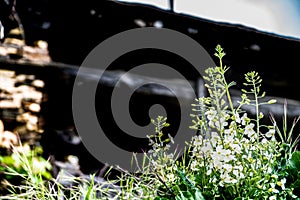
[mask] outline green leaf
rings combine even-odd
[[[43,172],[42,174],[46,179],[50,180],[52,177],[51,173],[46,171],[47,172]]]
[[[186,191],[180,191],[179,193],[175,198],[175,200],[195,200],[193,197],[190,192]]]
[[[178,173],[180,178],[187,187],[190,188],[194,189],[194,186],[192,182],[185,176],[184,172],[180,169],[179,168]]]
[[[200,190],[197,188],[196,187],[195,195],[195,199],[198,200],[205,200],[205,199],[202,194]]]
[[[15,162],[15,161],[12,156],[4,156],[2,160],[2,162],[6,164],[6,165],[13,166],[13,165]]]
[[[296,188],[300,189],[300,178],[297,179],[299,180],[296,180],[293,184],[293,188],[298,189]]]
[[[163,197],[155,197],[154,200],[171,200],[169,198]]]
[[[92,180],[90,184],[87,192],[84,199],[87,200],[88,200],[92,199],[94,184],[94,175],[91,175],[91,178]]]
[[[290,158],[290,163],[291,167],[295,169],[299,172],[300,170],[300,151],[295,151],[292,155],[291,160]]]
[[[200,190],[198,188],[188,191],[180,191],[178,195],[176,195],[175,200],[205,200],[205,199],[202,194]]]

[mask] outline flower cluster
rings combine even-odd
[[[293,191],[290,182],[286,188],[287,178],[286,163],[282,165],[282,157],[291,157],[291,152],[283,154],[283,144],[289,142],[284,140],[280,142],[276,139],[276,130],[279,130],[274,120],[272,126],[261,125],[260,121],[264,116],[259,110],[259,105],[275,103],[275,99],[267,102],[258,101],[266,95],[260,91],[261,79],[256,72],[250,72],[245,75],[246,83],[243,85],[252,87],[249,90],[243,89],[241,99],[238,106],[234,107],[231,100],[229,88],[236,84],[233,82],[227,83],[225,77],[225,72],[229,69],[225,66],[222,66],[222,58],[225,54],[220,46],[217,46],[215,55],[220,59],[220,67],[210,68],[206,71],[208,76],[204,77],[208,82],[206,86],[209,92],[209,97],[202,97],[197,100],[193,110],[197,113],[192,115],[194,124],[191,128],[198,130],[199,134],[193,137],[191,144],[191,159],[190,166],[194,179],[194,184],[200,188],[205,195],[210,198],[221,197],[224,199],[244,198],[259,199],[297,198]],[[254,106],[256,110],[256,115],[253,120],[242,108],[245,105],[250,106]],[[251,100],[248,96],[252,96]]]
[[[163,116],[158,116],[157,120],[152,120],[152,124],[155,125],[156,129],[156,134],[148,136],[147,136],[149,140],[149,146],[151,146],[151,148],[148,152],[149,157],[148,157],[151,161],[153,168],[153,169],[158,170],[172,164],[172,161],[176,160],[175,156],[173,152],[170,152],[170,143],[174,145],[174,141],[173,138],[169,133],[167,138],[163,139],[164,134],[163,134],[162,130],[165,126],[166,127],[170,125],[166,122],[166,118],[162,117]]]
[[[192,105],[193,114],[191,114],[193,124],[190,128],[197,130],[197,134],[192,137],[191,141],[187,141],[188,147],[183,155],[179,158],[169,150],[174,140],[170,136],[163,140],[163,127],[168,126],[166,119],[160,116],[151,122],[156,126],[155,135],[149,137],[151,149],[145,155],[150,164],[143,167],[143,174],[137,177],[129,176],[130,184],[126,186],[126,195],[132,199],[144,199],[165,200],[169,199],[182,200],[188,199],[193,200],[218,199],[253,200],[267,199],[271,200],[278,199],[300,199],[300,152],[295,149],[300,137],[293,138],[293,129],[299,118],[293,124],[291,130],[287,130],[287,124],[285,120],[282,133],[272,117],[270,125],[260,124],[265,115],[260,112],[260,105],[276,103],[274,99],[263,101],[265,93],[260,90],[262,80],[256,71],[245,74],[245,83],[246,89],[242,89],[241,99],[234,105],[230,95],[230,88],[235,85],[235,82],[226,83],[225,74],[228,68],[222,65],[222,59],[225,54],[220,46],[217,46],[215,55],[220,59],[220,66],[206,69],[207,76],[204,77],[209,96],[196,99],[196,103]],[[256,112],[252,115],[243,110],[244,106],[253,106]],[[286,115],[286,106],[284,109]]]
[[[264,191],[269,195],[278,193],[278,189],[275,189],[275,185],[279,181],[282,191],[284,191],[284,179],[280,180],[272,167],[280,155],[279,152],[279,145],[276,141],[274,133],[275,131],[274,127],[269,127],[269,130],[264,134],[257,134],[254,123],[252,123],[245,112],[241,117],[239,113],[235,113],[230,116],[228,113],[223,113],[222,118],[218,119],[215,110],[211,109],[204,113],[208,122],[208,127],[215,130],[205,135],[201,134],[194,136],[191,142],[191,160],[190,169],[196,174],[205,172],[204,176],[208,177],[207,182],[203,185],[198,185],[204,188],[207,185],[213,183],[215,188],[233,188],[231,192],[235,195],[241,194],[249,189],[245,186],[252,184],[252,181],[259,177],[264,184],[263,188],[259,180],[256,185],[261,194]],[[219,126],[221,120],[223,126]],[[214,192],[218,194],[219,190]]]

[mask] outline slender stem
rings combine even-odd
[[[257,142],[259,142],[259,114],[260,116],[259,111],[259,107],[258,96],[256,87],[255,82],[253,79],[252,83],[253,81],[254,94],[255,98],[255,102],[256,116],[256,127],[257,125],[256,129],[257,131],[256,130],[257,134]]]
[[[220,67],[222,71],[221,76],[222,74],[222,79],[224,83],[226,91],[226,95],[231,109],[232,111],[232,113],[234,113],[234,109],[233,104],[231,98],[231,96],[229,92],[229,88],[225,78],[225,71],[223,71],[223,67],[222,60],[220,57],[219,61],[220,59]]]

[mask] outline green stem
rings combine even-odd
[[[229,92],[229,88],[225,78],[225,71],[223,69],[222,59],[218,59],[220,60],[220,67],[222,71],[221,76],[222,74],[222,79],[224,83],[226,91],[226,95],[231,109],[232,111],[232,113],[234,113],[234,109],[233,104],[231,98],[231,96]]]
[[[254,92],[255,100],[256,118],[256,126],[257,126],[256,128],[257,132],[256,130],[257,134],[257,142],[259,142],[259,107],[258,96],[256,86],[254,81],[252,81],[253,83]]]

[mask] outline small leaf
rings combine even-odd
[[[94,186],[94,175],[91,176],[92,180],[90,184],[87,192],[85,196],[85,200],[89,200],[92,199],[92,194]]]
[[[190,188],[194,189],[194,186],[192,182],[185,176],[184,172],[180,169],[178,171],[179,176],[184,183],[188,188]]]
[[[200,190],[197,188],[196,187],[195,196],[195,200],[205,200],[205,199],[202,194]]]
[[[290,160],[290,164],[294,167],[299,171],[300,171],[300,151],[295,151],[292,155],[291,159]]]
[[[300,189],[300,178],[298,178],[292,185],[292,187],[296,189]]]

